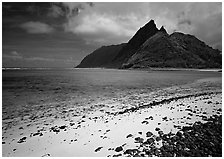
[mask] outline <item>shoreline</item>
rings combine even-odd
[[[148,71],[203,71],[218,72],[222,72],[222,69],[220,68],[213,68],[215,69],[211,68],[212,69],[208,68],[199,69],[197,68],[155,68],[151,67],[153,68],[141,68],[137,69],[139,68],[132,69],[132,68],[126,70],[142,70],[145,71],[143,70]],[[125,70],[127,69],[123,69]]]
[[[6,68],[2,67],[2,70],[32,70],[52,70],[63,69],[67,69],[72,70],[72,69],[76,70],[83,69],[94,69],[92,70],[97,69],[95,70],[102,69],[122,70],[126,70],[143,71],[203,71],[218,72],[222,72],[222,68],[205,68],[201,69],[195,68],[152,68],[154,67],[150,68],[131,68],[127,69],[111,68],[98,67],[92,68],[78,68],[74,67],[73,69],[73,67],[69,68],[62,68],[58,67],[57,69],[57,67],[51,68]]]
[[[23,156],[52,156],[59,157],[72,156],[76,157],[83,156],[87,157],[92,156],[104,157],[109,156],[125,156],[131,154],[123,153],[130,149],[140,149],[136,152],[143,152],[140,146],[143,141],[148,141],[147,132],[151,132],[155,138],[158,137],[158,131],[154,130],[158,128],[165,134],[171,132],[176,133],[184,126],[192,126],[196,121],[207,122],[206,119],[215,114],[221,115],[222,103],[222,91],[219,89],[215,90],[216,86],[212,87],[211,80],[202,80],[194,83],[162,89],[154,93],[148,94],[151,98],[147,97],[134,108],[133,105],[128,106],[117,103],[104,102],[96,103],[93,108],[80,108],[80,114],[73,107],[65,107],[61,109],[50,108],[45,111],[36,112],[36,116],[25,116],[22,124],[14,125],[10,128],[3,131],[3,156]],[[154,142],[158,149],[163,146],[162,139]],[[201,88],[201,85],[209,85],[209,90],[206,88]],[[141,94],[136,95],[141,97]],[[33,125],[27,126],[31,123]]]

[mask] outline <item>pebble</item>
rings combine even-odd
[[[21,143],[25,142],[25,141],[27,137],[24,137],[20,139],[17,143]]]
[[[124,149],[120,146],[116,148],[115,151],[118,152],[122,151]]]
[[[64,125],[59,127],[60,129],[64,129],[68,126]]]
[[[143,121],[142,124],[148,124],[150,122],[146,121]]]
[[[100,150],[104,147],[97,147],[99,148],[95,149],[95,152],[101,151]]]
[[[149,131],[146,133],[146,137],[150,137],[154,134],[153,133]]]
[[[133,137],[133,136],[134,135],[130,134],[126,136],[126,138]]]
[[[143,138],[137,137],[136,136],[135,140],[137,143],[141,143],[145,140]]]

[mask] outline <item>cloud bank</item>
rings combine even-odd
[[[21,28],[25,30],[29,33],[34,34],[46,33],[50,33],[54,31],[53,27],[52,27],[49,25],[41,22],[37,22],[29,21],[31,22],[27,22],[20,25]]]

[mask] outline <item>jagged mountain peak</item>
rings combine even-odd
[[[159,30],[160,31],[166,33],[167,33],[167,32],[164,27],[163,25]]]
[[[151,20],[142,27],[140,28],[149,28],[149,29],[153,27],[157,28],[154,20],[151,19]]]
[[[130,39],[125,47],[121,49],[119,53],[117,55],[113,60],[114,63],[118,63],[121,64],[133,55],[145,41],[155,34],[159,31],[155,24],[154,20],[150,20],[150,21],[138,30],[134,36]]]
[[[158,28],[157,28],[155,23],[154,20],[150,20],[149,22],[139,29],[133,37],[129,40],[128,44],[130,44],[133,48],[137,48],[143,43],[150,37],[156,33],[157,31],[158,33]]]

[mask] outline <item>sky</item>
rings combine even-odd
[[[7,67],[73,67],[79,64],[84,57],[103,45],[108,45],[124,43],[128,41],[136,32],[139,28],[143,26],[153,18],[158,28],[164,26],[168,33],[181,32],[194,35],[199,39],[203,41],[210,46],[217,49],[222,50],[222,6],[221,2],[191,2],[186,2],[182,3],[174,2],[110,2],[84,2],[80,3],[72,2],[8,2],[2,2],[2,66]]]

